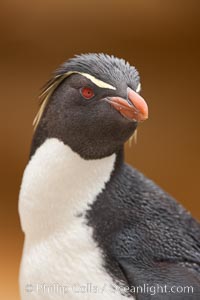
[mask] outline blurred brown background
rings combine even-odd
[[[200,142],[199,133],[200,127],[199,116],[200,106],[199,95],[200,43],[199,39],[200,27],[200,19],[198,1],[124,0],[119,1],[71,0],[15,1],[5,0],[1,2],[0,17],[1,27],[0,49],[1,101],[1,126],[0,130],[1,142],[1,154],[0,158],[1,168],[1,200],[0,221],[1,241],[0,256],[1,260],[0,299],[19,299],[18,290],[18,271],[23,241],[23,237],[20,227],[17,209],[18,195],[22,173],[27,161],[32,133],[32,128],[31,124],[37,109],[37,97],[39,89],[58,65],[75,54],[87,52],[104,52],[125,58],[139,69],[142,81],[142,94],[149,104],[150,118],[139,128],[138,144],[132,148],[126,147],[127,161],[144,172],[175,197],[192,212],[196,218],[200,218],[200,205],[199,198]]]

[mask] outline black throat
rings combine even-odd
[[[116,155],[116,159],[115,168],[117,168],[123,163],[124,159],[124,147],[123,145],[118,148],[116,152],[110,151],[107,156],[101,155],[101,152],[104,153],[104,151],[98,151],[98,153],[96,153],[96,157],[95,158],[95,153],[93,153],[92,158],[87,155],[85,155],[84,151],[78,151],[80,150],[79,148],[77,152],[76,146],[75,148],[63,140],[59,135],[55,136],[56,135],[51,135],[45,127],[46,126],[41,126],[41,124],[39,124],[34,134],[31,146],[30,153],[30,158],[34,155],[37,149],[49,138],[56,138],[62,141],[63,141],[63,143],[71,147],[73,151],[77,153],[84,159],[97,159],[101,158],[106,157],[113,154],[114,152]],[[99,147],[98,150],[100,150]]]

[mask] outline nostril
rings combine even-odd
[[[127,99],[126,99],[128,103],[131,107],[134,107],[135,111],[139,113],[139,111],[133,102],[131,102],[131,101],[128,97],[127,95]]]
[[[135,106],[127,97],[127,101],[130,106],[134,106],[135,108]]]
[[[138,111],[138,110],[134,104],[129,98],[129,92],[131,89],[129,86],[127,89],[127,94],[126,99],[128,103],[130,106],[134,106],[137,111]]]
[[[143,121],[147,119],[148,117],[148,108],[147,104],[143,98],[136,92],[133,90],[129,88],[127,89],[128,93],[128,97],[129,101],[131,101],[133,107],[137,110],[140,117],[140,121]]]

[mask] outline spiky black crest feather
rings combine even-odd
[[[127,84],[129,86],[135,90],[140,82],[139,74],[135,67],[132,66],[127,62],[123,59],[120,59],[116,57],[101,53],[98,54],[94,53],[90,53],[88,54],[76,55],[74,58],[70,59],[61,66],[55,73],[56,75],[60,75],[65,73],[69,71],[77,71],[87,73],[92,75],[99,79],[104,81],[110,84],[115,86],[117,82],[125,81]]]

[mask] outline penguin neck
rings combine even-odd
[[[121,157],[122,157],[123,147],[119,135],[119,141],[114,138],[111,133],[106,138],[101,132],[99,138],[98,135],[94,135],[94,131],[92,134],[88,134],[87,131],[80,129],[80,132],[73,128],[69,124],[64,127],[60,125],[53,127],[50,117],[44,115],[37,127],[33,137],[30,153],[30,157],[32,157],[37,149],[48,139],[55,138],[61,141],[66,145],[68,145],[73,151],[77,153],[83,158],[87,160],[94,160],[104,158],[109,156],[115,153]]]
[[[73,146],[65,141],[65,138],[58,136],[52,134],[47,131],[49,130],[45,130],[45,128],[44,124],[39,124],[33,136],[30,152],[30,158],[32,157],[40,146],[45,143],[46,140],[49,139],[55,138],[61,141],[66,145],[70,147],[70,148],[84,159],[89,160],[95,160],[108,157],[109,156],[113,154],[117,155],[116,156],[116,166],[124,161],[124,145],[118,146],[118,148],[115,152],[111,151],[101,151],[107,153],[107,155],[102,156],[97,154],[97,157],[87,158],[86,158],[79,153],[80,152],[75,150]],[[99,147],[100,150],[101,146],[101,144]]]
[[[115,170],[123,161],[123,149],[107,157],[99,159],[86,160],[82,158],[69,147],[62,142],[55,138],[50,138],[45,141],[34,153],[25,171],[20,196],[20,209],[22,224],[24,231],[35,237],[47,235],[62,227],[66,228],[69,224],[73,223],[78,215],[83,215],[94,201],[99,194],[104,190],[106,184],[114,174]]]

